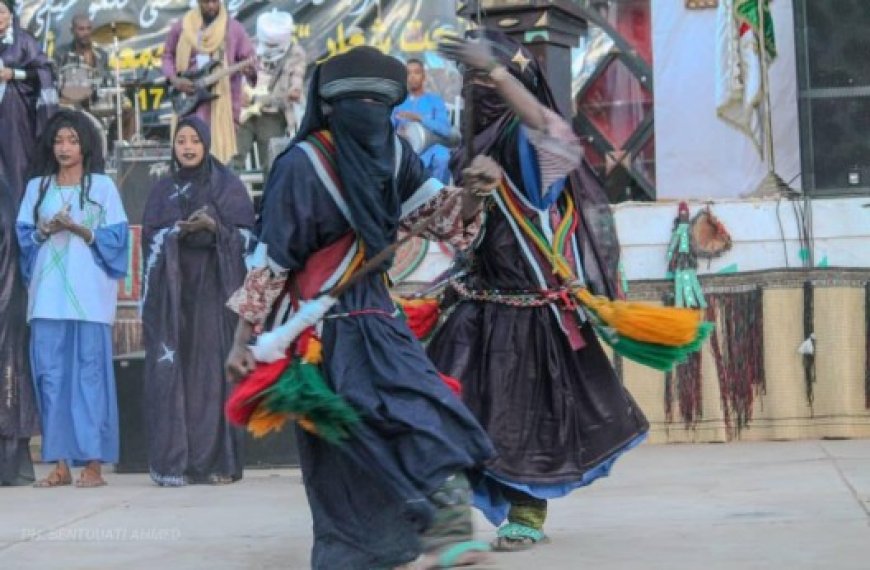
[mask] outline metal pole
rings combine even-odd
[[[116,114],[117,128],[116,126],[117,135],[116,146],[120,147],[120,144],[123,140],[123,128],[122,105],[122,94],[120,76],[120,56],[119,41],[116,28],[116,24],[112,22],[111,26],[113,37],[115,56],[115,71],[116,107]]]
[[[49,34],[51,33],[51,16],[53,0],[49,0],[45,3],[48,5],[46,10],[45,23],[45,27],[43,37],[43,44],[42,49],[43,53],[47,55],[49,38]]]
[[[775,155],[773,146],[772,115],[769,82],[768,57],[766,49],[766,40],[764,31],[765,27],[765,10],[768,0],[759,0],[759,44],[761,67],[761,78],[762,88],[764,92],[764,102],[762,116],[762,120],[764,132],[764,150],[768,163],[768,171],[772,174],[776,174],[775,163]]]

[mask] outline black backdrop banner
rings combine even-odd
[[[265,11],[282,10],[292,14],[296,24],[295,38],[305,50],[310,65],[359,45],[371,45],[403,59],[414,57],[425,60],[429,71],[429,86],[451,103],[459,93],[460,79],[454,66],[441,58],[435,51],[438,40],[446,34],[462,33],[466,24],[456,17],[456,0],[224,0],[228,11],[245,26],[250,36],[254,37],[257,17]],[[167,111],[161,68],[164,39],[171,25],[196,3],[190,0],[18,0],[17,11],[23,26],[42,42],[50,56],[56,49],[71,42],[71,20],[78,14],[86,15],[94,22],[94,40],[109,53],[112,68],[118,61],[122,82],[127,83],[128,96],[138,97],[145,124],[151,123]],[[121,37],[116,47],[112,29]]]
[[[312,63],[360,44],[373,45],[392,55],[411,57],[434,51],[438,39],[445,34],[460,32],[464,25],[455,17],[455,0],[427,0],[229,0],[224,3],[232,15],[242,22],[253,38],[257,16],[264,11],[281,10],[293,14],[297,26],[296,35]],[[24,0],[18,2],[18,11],[23,25],[43,42],[50,54],[55,46],[71,42],[70,23],[75,14],[87,14],[93,22],[104,48],[111,52],[113,48],[111,26],[114,22],[121,35],[135,34],[121,41],[119,54],[122,70],[159,70],[163,40],[171,24],[182,16],[194,3],[187,0]]]

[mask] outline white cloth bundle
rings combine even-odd
[[[269,363],[285,358],[287,348],[306,329],[317,324],[336,303],[337,299],[329,295],[324,295],[319,298],[301,303],[299,310],[293,314],[287,322],[269,332],[260,335],[255,345],[250,348],[257,361]]]

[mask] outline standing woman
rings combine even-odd
[[[33,156],[37,137],[48,118],[56,109],[57,97],[51,63],[34,38],[21,28],[15,15],[13,0],[0,0],[0,123],[3,127],[4,144],[0,144],[0,176],[5,178],[11,189],[16,205],[20,202],[25,183],[26,170]]]
[[[117,405],[112,357],[112,325],[115,315],[118,280],[126,276],[128,261],[128,227],[120,196],[111,178],[93,172],[93,163],[101,161],[100,149],[92,144],[95,139],[89,120],[79,111],[60,111],[52,118],[39,142],[38,153],[50,158],[28,184],[18,215],[17,226],[24,278],[29,284],[28,320],[31,327],[31,365],[42,422],[42,460],[58,464],[46,478],[35,483],[38,488],[71,484],[70,463],[84,468],[75,484],[80,487],[102,486],[101,464],[117,462],[119,449]]]
[[[143,250],[146,267],[143,318],[146,348],[145,402],[149,442],[149,466],[152,479],[160,486],[180,486],[186,483],[230,483],[242,478],[241,431],[228,424],[223,411],[229,387],[222,367],[232,345],[236,317],[224,304],[231,294],[243,283],[245,275],[244,254],[254,221],[253,203],[240,179],[210,154],[210,129],[202,119],[192,116],[179,122],[175,136],[171,175],[159,181],[149,196],[143,222]]]

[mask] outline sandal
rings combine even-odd
[[[431,570],[460,567],[472,567],[481,568],[489,565],[491,558],[488,554],[491,550],[489,545],[483,542],[471,540],[457,543],[446,547],[436,554],[425,555],[416,565],[410,567],[422,570]]]
[[[208,483],[211,485],[226,485],[234,483],[236,481],[230,476],[213,474],[208,477]]]
[[[71,475],[67,470],[67,476],[63,477],[57,469],[54,469],[48,476],[33,483],[33,488],[48,488],[64,486],[68,486],[72,484],[72,479]]]
[[[492,543],[493,550],[501,552],[513,552],[527,550],[540,543],[548,543],[549,539],[541,530],[526,526],[519,523],[509,523],[497,529],[497,537]]]
[[[107,483],[102,477],[100,473],[98,473],[88,467],[83,468],[79,477],[74,484],[78,488],[93,488],[105,486]]]

